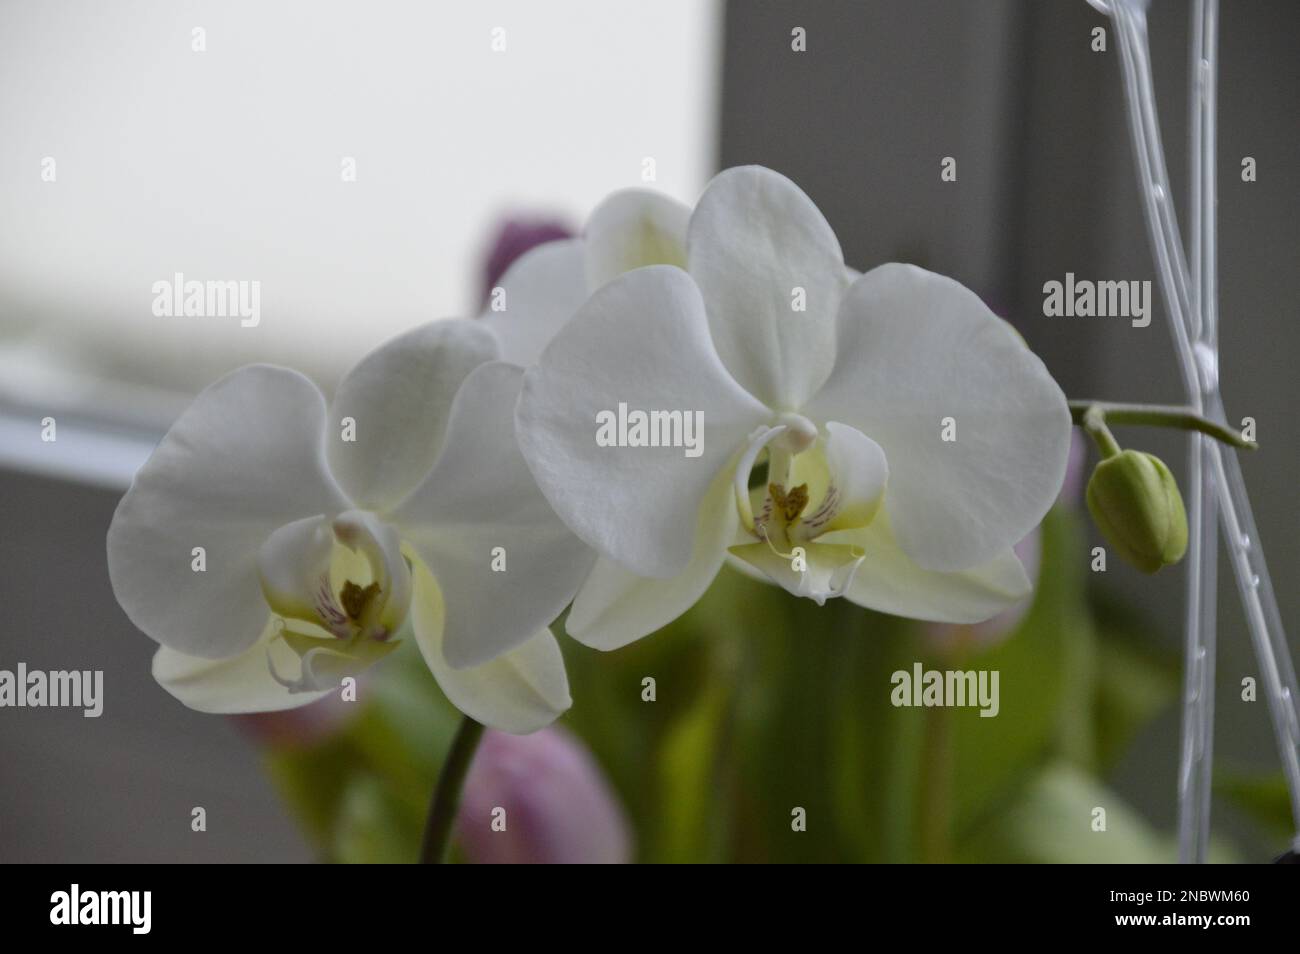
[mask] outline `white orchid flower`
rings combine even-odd
[[[295,371],[260,364],[237,370],[201,392],[142,467],[116,511],[108,536],[108,566],[115,595],[133,622],[159,644],[152,670],[161,685],[188,706],[210,713],[288,709],[317,699],[385,655],[410,633],[442,689],[459,709],[485,724],[520,734],[548,724],[571,704],[564,664],[548,625],[569,602],[591,563],[590,551],[566,530],[538,491],[514,443],[513,410],[523,372],[497,360],[494,336],[475,321],[434,322],[403,334],[365,357],[344,377],[329,407],[316,385]]]
[[[615,649],[668,623],[700,598],[728,556],[799,595],[821,601],[836,595],[884,612],[946,622],[979,622],[1027,596],[1032,586],[1011,548],[1042,519],[1063,480],[1072,427],[1065,397],[1046,369],[1008,325],[956,281],[908,265],[888,264],[860,276],[845,265],[836,236],[813,203],[789,179],[767,169],[744,166],[717,175],[689,218],[685,268],[652,265],[623,274],[601,287],[556,334],[526,377],[516,416],[519,444],[539,484],[563,520],[602,556],[575,599],[567,624],[574,637],[595,648]],[[600,446],[597,426],[617,409],[659,413],[660,428],[699,411],[704,433],[698,457],[677,446]],[[649,443],[644,421],[626,428],[627,443]]]

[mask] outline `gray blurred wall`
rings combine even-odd
[[[32,670],[103,670],[104,711],[98,718],[85,718],[79,708],[0,709],[0,862],[189,862],[310,860],[308,847],[261,770],[258,750],[231,719],[191,712],[158,687],[149,673],[155,644],[132,626],[115,602],[106,574],[105,534],[121,493],[23,474],[0,472],[0,602],[5,608],[4,636],[0,638],[0,668],[13,670],[21,660]],[[206,809],[206,832],[191,831],[192,808]]]

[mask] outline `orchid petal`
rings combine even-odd
[[[413,595],[411,615],[414,636],[427,665],[446,696],[463,713],[488,726],[517,734],[528,734],[551,723],[572,704],[563,660],[558,645],[549,629],[543,628],[515,649],[487,663],[467,669],[453,669],[444,656],[445,609],[442,590],[426,567],[417,563],[413,568]]]
[[[569,320],[588,296],[584,243],[580,238],[546,242],[531,249],[517,259],[504,274],[497,289],[493,290],[488,307],[481,315],[480,322],[494,333],[499,343],[501,359],[525,367],[534,364],[550,340]]]
[[[593,291],[627,271],[644,266],[659,264],[686,266],[686,234],[691,212],[689,207],[661,193],[644,189],[626,189],[612,194],[593,210],[584,231],[584,242],[587,287]]]
[[[303,517],[345,509],[349,503],[328,472],[325,460],[325,402],[315,385],[295,371],[258,364],[235,371],[208,387],[180,417],[139,472],[117,508],[107,538],[109,575],[116,597],[135,625],[157,642],[186,654],[212,659],[234,656],[257,643],[268,611],[259,582],[257,559],[261,543],[278,527]]]
[[[159,647],[154,656],[152,666],[153,677],[166,691],[190,708],[200,712],[221,714],[280,711],[299,707],[319,699],[332,690],[292,693],[273,676],[271,672],[294,673],[301,667],[297,655],[281,639],[275,638],[269,625],[263,639],[241,653],[225,659],[215,660],[188,655],[165,646]]]
[[[566,622],[567,632],[580,643],[599,650],[618,649],[667,625],[690,608],[710,586],[724,561],[727,547],[736,536],[739,520],[732,496],[729,468],[724,467],[715,478],[714,485],[701,504],[698,529],[690,562],[683,571],[668,579],[637,577],[606,558],[598,559],[576,596]]]
[[[883,450],[878,444],[854,428],[833,421],[826,424],[827,437],[824,443],[824,456],[827,486],[820,496],[813,494],[811,500],[822,500],[819,505],[809,507],[800,520],[798,530],[801,535],[810,537],[842,529],[865,526],[874,519],[884,499],[889,470]],[[809,455],[803,454],[796,461]]]
[[[523,371],[504,362],[492,362],[471,373],[454,401],[444,449],[422,484],[396,509],[394,521],[436,578],[447,602],[446,660],[456,668],[476,666],[525,643],[562,613],[589,570],[595,555],[563,525],[535,484],[516,443],[513,416]]]
[[[731,379],[712,346],[700,293],[686,272],[670,266],[650,266],[621,275],[596,292],[546,349],[539,364],[527,372],[516,415],[519,444],[540,487],[565,523],[594,549],[638,575],[666,578],[681,572],[691,560],[700,504],[718,474],[749,433],[771,413]],[[701,420],[698,446],[600,446],[596,438],[603,415],[616,415],[618,410],[678,412],[682,422]]]
[[[359,507],[384,511],[402,499],[427,474],[443,442],[453,397],[467,375],[477,366],[496,357],[497,346],[492,334],[479,322],[459,319],[430,322],[399,335],[362,358],[341,382],[330,407],[329,458],[332,471]],[[344,419],[354,422],[350,430],[344,427]]]
[[[977,296],[953,280],[912,266],[891,263],[864,274],[846,294],[839,315],[839,340],[835,367],[825,385],[802,412],[818,419],[842,421],[867,435],[884,449],[892,476],[885,505],[899,543],[917,565],[935,571],[955,571],[979,566],[998,557],[1036,526],[1055,498],[1064,476],[1070,443],[1071,420],[1063,393],[1040,361]],[[955,440],[943,439],[947,417],[956,426]]]
[[[942,572],[922,568],[911,559],[895,540],[890,525],[890,515],[883,511],[868,527],[828,534],[820,539],[829,543],[842,543],[858,547],[864,554],[864,561],[845,594],[850,601],[874,610],[912,618],[953,623],[975,623],[983,621],[1027,598],[1032,593],[1032,582],[1012,549],[1008,548],[990,560],[964,571]]]
[[[785,176],[760,166],[730,168],[711,180],[690,220],[687,243],[689,271],[698,283],[707,308],[712,337],[724,365],[748,391],[777,410],[796,411],[824,382],[835,360],[835,315],[850,278],[835,233],[809,197]],[[802,297],[803,310],[798,310],[797,298]]]

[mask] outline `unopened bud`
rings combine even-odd
[[[1187,521],[1183,502],[1173,475],[1160,459],[1148,453],[1132,450],[1124,450],[1104,459],[1097,465],[1087,486],[1086,501],[1095,522],[1110,545],[1125,559],[1146,573],[1154,573],[1164,566],[1178,562],[1185,553],[1188,539]]]

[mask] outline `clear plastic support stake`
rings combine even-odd
[[[1185,626],[1185,684],[1182,719],[1182,746],[1178,793],[1178,830],[1179,860],[1185,863],[1204,863],[1208,851],[1211,811],[1216,655],[1218,537],[1216,484],[1210,437],[1192,434],[1188,472],[1191,546],[1187,566],[1187,614]],[[1190,80],[1190,194],[1189,307],[1195,323],[1196,406],[1203,412],[1205,398],[1218,393],[1217,342],[1216,140],[1217,34],[1218,0],[1196,0],[1192,13]]]

